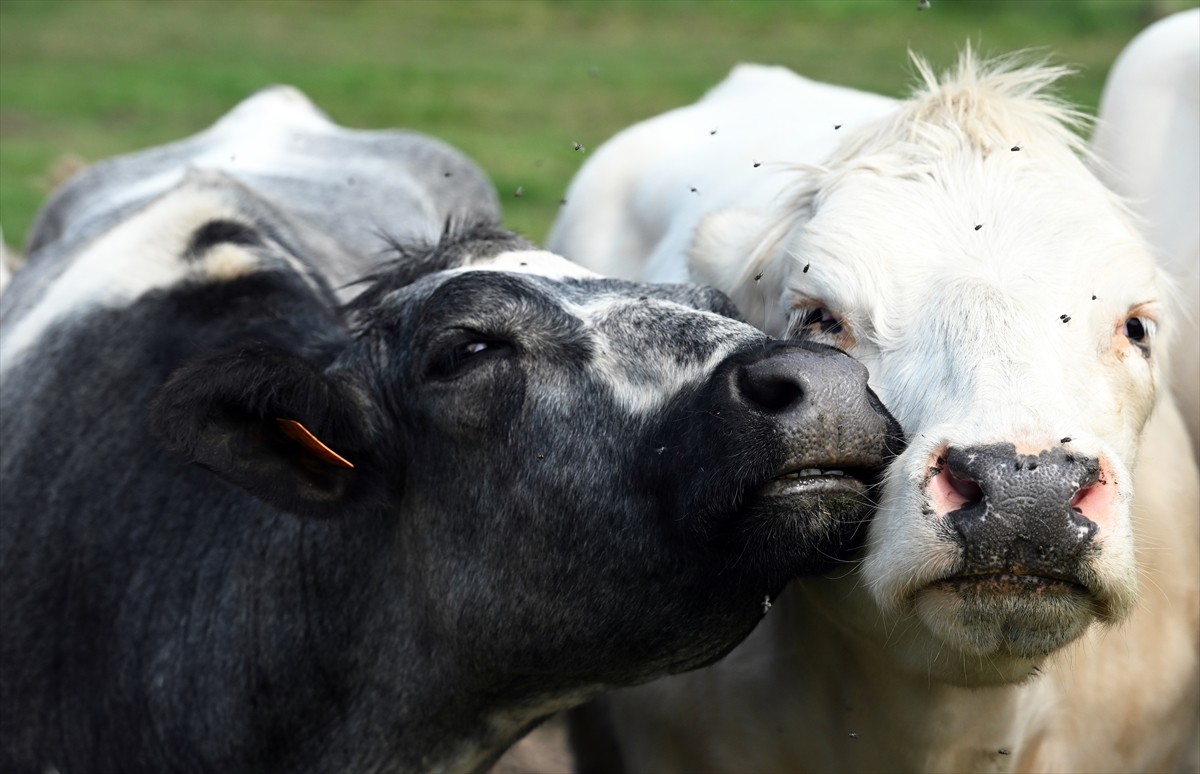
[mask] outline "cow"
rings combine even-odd
[[[367,130],[349,129],[336,124],[298,89],[282,85],[263,89],[241,102],[205,131],[175,142],[107,159],[82,169],[57,191],[35,217],[24,251],[28,256],[57,241],[56,255],[71,254],[72,248],[111,228],[113,221],[144,206],[181,182],[192,168],[224,172],[259,192],[270,202],[282,202],[312,229],[308,235],[324,264],[320,267],[344,299],[361,287],[353,283],[393,241],[427,243],[437,240],[447,220],[500,219],[500,203],[489,178],[472,159],[437,138],[402,129]],[[343,205],[348,199],[359,203],[361,218],[347,218]],[[319,174],[321,186],[309,184]]]
[[[1200,540],[1197,473],[1177,407],[1165,389],[1169,340],[1179,326],[1154,260],[1127,206],[1096,177],[1077,128],[1084,117],[1049,91],[1067,68],[1014,57],[984,61],[968,48],[944,76],[914,56],[921,83],[910,98],[897,100],[818,83],[778,67],[741,65],[699,101],[628,128],[601,146],[572,181],[547,247],[591,268],[629,278],[710,282],[729,294],[750,322],[769,332],[840,346],[869,367],[871,386],[898,419],[910,444],[889,466],[880,504],[856,567],[792,585],[763,626],[719,665],[612,697],[612,725],[632,771],[1171,771],[1197,721]]]
[[[1099,171],[1110,186],[1126,197],[1140,219],[1162,269],[1177,283],[1182,310],[1169,381],[1188,426],[1196,454],[1200,459],[1200,346],[1200,252],[1200,134],[1200,9],[1192,9],[1160,20],[1139,34],[1118,57],[1105,82],[1091,149],[1104,164]]]
[[[643,285],[598,277],[498,227],[487,196],[471,194],[473,164],[430,140],[335,128],[289,89],[251,97],[216,126],[230,130],[95,165],[53,197],[35,224],[29,259],[2,297],[0,348],[0,610],[0,771],[298,772],[482,770],[541,718],[604,690],[707,664],[727,652],[760,621],[791,577],[837,565],[869,516],[877,471],[901,442],[898,427],[866,386],[865,368],[831,346],[774,340],[737,318],[726,296],[708,287]],[[425,180],[392,198],[348,190],[347,175],[374,171],[379,190]],[[462,191],[445,184],[439,157],[458,161]],[[406,236],[388,242],[390,218]],[[334,284],[359,271],[354,290]]]

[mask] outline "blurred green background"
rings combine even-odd
[[[1198,0],[933,0],[928,10],[917,10],[917,0],[804,0],[788,2],[493,0],[460,1],[290,0],[0,0],[0,223],[9,246],[21,246],[34,214],[52,187],[79,164],[198,133],[245,96],[270,83],[295,84],[342,125],[361,128],[406,127],[441,137],[471,155],[493,178],[505,207],[507,224],[537,241],[544,239],[568,180],[592,149],[629,123],[696,99],[739,61],[779,62],[815,78],[894,95],[904,94],[913,80],[906,50],[922,52],[941,69],[968,38],[985,54],[1034,47],[1080,69],[1062,91],[1093,113],[1107,72],[1119,50],[1145,25],[1167,13],[1198,5]]]

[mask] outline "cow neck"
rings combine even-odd
[[[550,706],[539,697],[518,697],[510,687],[491,684],[498,669],[463,657],[451,638],[432,633],[421,604],[406,604],[405,598],[426,599],[423,593],[404,594],[420,587],[419,570],[404,566],[401,537],[388,526],[398,521],[395,514],[384,514],[342,527],[305,521],[301,528],[307,565],[301,574],[309,578],[301,608],[307,612],[313,634],[306,661],[291,680],[341,682],[330,691],[341,695],[335,704],[318,701],[322,731],[297,743],[297,760],[315,770],[477,771],[485,769],[538,721],[557,709],[577,702],[573,699]],[[340,600],[367,599],[366,605],[348,606]]]
[[[1029,737],[1029,729],[1040,726],[1031,715],[1052,711],[1050,681],[1036,676],[1023,684],[969,689],[944,684],[900,667],[884,641],[849,630],[829,608],[830,600],[848,601],[847,596],[825,586],[825,578],[799,582],[776,606],[780,615],[764,622],[762,636],[773,641],[771,648],[776,657],[774,684],[803,684],[806,690],[789,694],[791,707],[773,710],[797,717],[827,717],[822,729],[810,729],[813,738],[790,738],[792,760],[809,760],[815,748],[829,758],[810,770],[976,770],[985,756],[1000,770],[1015,770],[1024,754],[1039,741]]]

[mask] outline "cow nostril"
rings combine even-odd
[[[740,373],[738,386],[743,396],[753,405],[769,413],[779,413],[785,411],[799,403],[804,398],[804,389],[794,380],[778,374],[765,373],[754,373],[749,370],[744,370]]]
[[[960,507],[977,503],[984,499],[983,489],[974,481],[956,475],[947,468],[944,473],[947,482],[951,488],[962,500]]]
[[[1114,498],[1114,494],[1103,479],[1098,481],[1093,480],[1076,491],[1068,504],[1071,510],[1090,521],[1097,522],[1103,519],[1104,515],[1111,509]]]

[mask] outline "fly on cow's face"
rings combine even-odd
[[[1067,436],[1060,439],[1060,444],[1064,444],[1068,443],[1072,441],[1072,437],[1068,436]]]
[[[839,123],[834,125],[834,130],[839,130],[842,126],[843,125]]]
[[[754,161],[752,167],[757,168],[761,166],[761,162],[757,161]]]
[[[982,226],[982,224],[977,224],[974,226],[974,230],[977,231],[981,230]]]
[[[1021,146],[1019,145],[1013,145],[1010,150],[1013,152],[1016,152],[1021,150]]]
[[[763,275],[763,272],[760,272],[755,275],[754,280],[756,282],[760,281]]]
[[[811,263],[806,263],[802,270],[802,273],[808,273]]]
[[[573,142],[573,149],[577,152],[581,152],[585,150],[584,146],[578,142]]]

